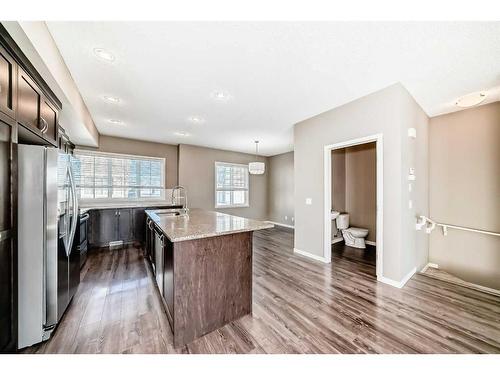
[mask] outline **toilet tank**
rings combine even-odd
[[[341,214],[337,217],[336,222],[336,224],[338,229],[345,229],[349,228],[349,214]]]

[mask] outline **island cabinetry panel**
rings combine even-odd
[[[171,280],[169,265],[165,270],[165,299],[167,308],[172,311],[172,326],[174,334],[174,345],[178,347],[190,342],[197,338],[245,315],[252,312],[252,240],[253,232],[245,232],[173,243],[173,251],[165,250],[165,264],[173,262],[173,283],[166,280]],[[168,301],[171,297],[167,294],[170,287],[173,291],[173,301]]]

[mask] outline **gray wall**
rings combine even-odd
[[[430,213],[432,218],[439,222],[491,231],[500,232],[500,102],[432,118],[430,122]],[[480,234],[458,231],[449,229],[447,237],[443,236],[440,230],[435,230],[431,235],[429,261],[435,263],[448,272],[467,281],[494,288],[500,289],[500,238]]]
[[[249,188],[249,199],[250,207],[241,208],[215,209],[215,162],[223,162],[245,164],[257,160],[266,162],[266,168],[268,163],[266,156],[256,158],[256,155],[214,149],[188,145],[179,145],[179,184],[185,186],[188,192],[189,207],[222,212],[239,216],[256,219],[267,219],[267,183],[268,171],[262,175],[250,175]]]
[[[426,239],[416,240],[423,235],[415,231],[415,214],[427,214],[428,200],[426,192],[418,188],[412,192],[413,208],[408,210],[408,201],[409,197],[407,175],[410,164],[415,163],[422,176],[422,184],[427,180],[427,155],[416,155],[417,149],[424,148],[421,143],[427,144],[427,134],[428,118],[415,101],[399,83],[299,123],[294,126],[295,154],[295,248],[319,256],[323,256],[324,218],[324,146],[376,134],[382,133],[384,148],[383,157],[384,189],[383,193],[384,205],[383,238],[384,244],[383,267],[383,276],[398,282],[417,266],[422,252],[427,254]],[[406,129],[410,127],[416,127],[419,134],[418,140],[408,140]],[[304,200],[312,197],[312,205],[306,205]]]
[[[342,213],[347,211],[346,206],[346,169],[345,154],[346,156],[345,148],[332,151],[332,162],[331,166],[332,168],[331,172],[332,174],[332,209]]]
[[[268,164],[267,168],[268,176],[267,180],[268,184],[267,194],[268,208],[267,216],[268,220],[275,222],[293,226],[294,221],[294,151],[277,155],[268,158]]]
[[[178,177],[178,146],[160,143],[149,142],[109,136],[101,135],[99,137],[99,146],[96,148],[79,146],[76,148],[105,152],[154,157],[161,157],[166,159],[165,170],[166,188],[171,188],[177,185]]]
[[[364,228],[370,230],[366,240],[376,242],[376,152],[375,143],[369,143],[332,151],[332,205],[335,210],[341,212],[347,212],[350,217],[350,226]]]

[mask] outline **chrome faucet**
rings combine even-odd
[[[175,192],[178,190],[183,190],[184,192],[184,197],[183,208],[184,213],[187,213],[189,209],[188,208],[188,204],[187,191],[185,187],[181,185],[176,185],[172,190],[172,195],[171,197],[173,205],[175,202]]]

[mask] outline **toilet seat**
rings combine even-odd
[[[366,237],[368,233],[368,229],[362,228],[353,227],[349,227],[349,228],[345,230],[348,231],[355,237]]]

